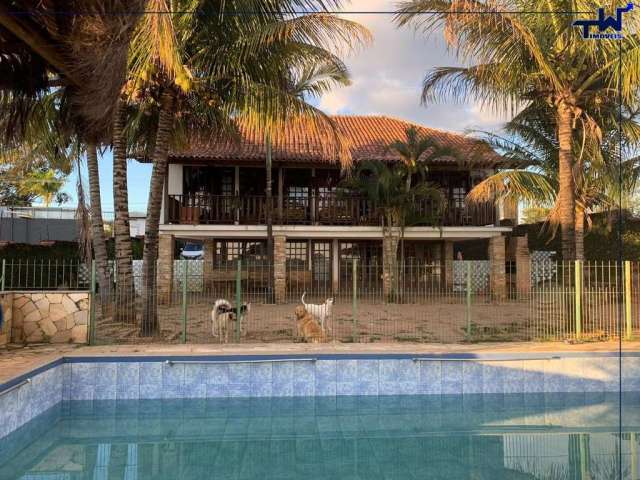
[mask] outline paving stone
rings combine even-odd
[[[35,322],[39,321],[42,317],[41,312],[38,310],[33,310],[33,311],[24,317],[24,323]]]
[[[54,322],[58,321],[65,318],[67,316],[67,312],[65,308],[60,304],[51,304],[49,310],[49,318]]]
[[[62,301],[64,295],[62,294],[46,294],[46,298],[48,299],[51,304],[60,304]]]
[[[69,313],[73,313],[77,311],[78,309],[76,303],[67,296],[65,296],[62,301],[62,305],[68,314]]]
[[[43,318],[39,323],[40,327],[45,334],[50,337],[57,333],[57,329],[53,322],[48,318]]]
[[[76,325],[71,331],[71,338],[74,343],[86,343],[87,339],[87,325]]]

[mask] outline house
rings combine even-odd
[[[383,265],[383,233],[379,212],[362,197],[337,192],[343,174],[338,163],[327,159],[322,153],[322,139],[291,124],[272,146],[272,171],[275,290],[276,297],[282,298],[295,269],[308,271],[307,280],[325,286],[327,291],[336,292],[347,278],[348,265],[356,258],[368,265]],[[267,235],[265,186],[266,182],[264,137],[262,133],[243,129],[236,141],[206,141],[194,138],[187,147],[170,151],[160,229],[160,272],[171,273],[176,239],[203,241],[206,272],[234,263],[238,257],[253,262],[265,260]],[[465,161],[448,158],[436,158],[429,165],[429,180],[439,185],[447,200],[440,226],[418,224],[407,228],[404,235],[406,261],[427,263],[442,266],[435,271],[441,284],[446,285],[453,281],[454,242],[483,239],[489,242],[488,255],[496,260],[495,277],[504,281],[505,236],[510,233],[515,220],[505,208],[498,208],[492,203],[469,205],[465,202],[466,195],[473,186],[503,165],[505,160],[483,143],[459,134],[429,128],[385,116],[337,116],[333,118],[348,142],[353,162],[369,159],[396,163],[401,159],[387,147],[392,141],[406,139],[406,128],[414,126],[424,135],[435,137],[441,144],[458,149]],[[171,288],[171,281],[159,279],[159,289],[165,291]],[[424,204],[416,207],[425,212],[434,205]]]

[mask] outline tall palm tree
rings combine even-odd
[[[533,105],[525,109],[504,125],[502,135],[491,132],[476,132],[516,168],[503,170],[487,178],[474,187],[467,197],[472,202],[496,201],[504,199],[523,202],[529,206],[543,208],[547,210],[546,220],[554,233],[559,222],[557,204],[559,184],[558,174],[559,148],[555,134],[553,122],[549,122],[548,105]],[[617,156],[619,140],[618,121],[602,118],[598,121],[607,130],[603,138],[595,138],[579,128],[575,130],[574,155],[577,165],[575,179],[575,235],[576,259],[584,260],[584,242],[585,226],[591,223],[590,214],[598,210],[614,208],[618,201],[621,170],[627,196],[635,190],[640,170],[634,158],[619,162]],[[637,144],[640,127],[632,116],[625,116],[620,128],[624,144],[630,149]]]
[[[24,126],[46,94],[55,93],[59,96],[57,104],[61,119],[60,124],[71,130],[76,138],[89,146],[90,164],[95,160],[91,152],[94,144],[109,143],[113,113],[125,79],[128,46],[133,29],[141,17],[145,0],[71,0],[64,3],[64,8],[54,0],[31,1],[27,0],[10,0],[0,7],[0,79],[0,95],[4,117],[9,120],[3,134],[20,135],[24,133]],[[95,223],[101,221],[100,202],[95,200],[99,182],[95,175],[98,170],[89,165],[89,181],[93,188],[91,210],[94,252],[104,252],[101,238],[94,233],[103,230]],[[103,281],[105,268],[98,265],[98,279]],[[130,278],[120,277],[121,284],[133,284]],[[120,219],[122,209],[118,209],[116,220]],[[127,272],[127,267],[119,269],[122,274]],[[117,247],[120,258],[125,257]],[[82,12],[79,16],[68,12]]]
[[[575,194],[574,175],[575,161],[574,136],[576,125],[582,123],[596,133],[600,127],[594,119],[598,106],[604,98],[616,96],[619,87],[622,103],[630,105],[636,102],[638,82],[640,78],[640,52],[637,34],[631,33],[620,40],[584,41],[579,29],[571,26],[575,16],[565,13],[572,11],[595,11],[602,4],[593,0],[568,1],[554,0],[545,2],[545,15],[531,13],[530,3],[523,0],[507,0],[500,2],[485,0],[408,0],[401,3],[394,21],[401,26],[411,25],[427,33],[434,33],[443,27],[446,41],[462,64],[471,66],[435,68],[424,78],[422,99],[424,103],[444,98],[473,99],[500,111],[511,113],[533,101],[544,100],[554,111],[555,133],[558,143],[558,187],[557,206],[561,235],[563,259],[575,258]],[[636,32],[640,18],[628,15],[625,19],[629,32]]]
[[[339,137],[329,118],[291,92],[287,87],[295,70],[320,60],[337,64],[340,60],[328,50],[341,46],[351,47],[369,37],[368,33],[357,24],[334,16],[320,13],[300,15],[295,12],[302,5],[316,11],[326,10],[329,6],[317,1],[270,0],[266,1],[238,0],[225,2],[223,12],[220,5],[190,0],[188,8],[174,8],[175,15],[147,16],[133,42],[131,60],[131,75],[136,91],[147,91],[157,98],[157,127],[150,142],[153,164],[145,235],[144,274],[148,294],[144,303],[142,332],[147,335],[156,332],[158,327],[155,306],[155,267],[158,251],[158,233],[162,190],[167,167],[168,151],[177,124],[173,112],[182,112],[187,119],[199,116],[198,120],[224,117],[248,128],[260,128],[278,143],[284,122],[307,118],[306,129],[325,132],[328,143],[323,146],[327,155],[336,155],[343,159],[350,158],[348,149],[338,141]],[[236,11],[254,13],[249,17],[236,15]],[[198,10],[198,15],[186,15],[181,12]],[[203,124],[193,120],[191,127]],[[149,38],[159,40],[155,44]]]
[[[366,198],[371,206],[381,214],[384,241],[383,262],[383,282],[387,300],[394,301],[399,292],[398,285],[398,248],[405,227],[416,223],[437,225],[440,207],[426,215],[417,208],[420,203],[428,201],[437,207],[443,206],[443,197],[439,189],[425,180],[425,167],[421,162],[410,168],[403,163],[393,164],[380,161],[364,161],[357,164],[354,174],[343,181],[342,185],[347,191],[356,192]],[[418,174],[423,180],[408,188],[407,178],[412,174]]]
[[[289,79],[285,79],[286,90],[301,101],[317,98],[338,86],[347,86],[351,84],[346,66],[334,59],[330,62],[322,61],[315,63],[310,62],[299,69],[293,68]],[[265,136],[266,182],[265,191],[266,203],[267,247],[268,265],[274,265],[273,222],[272,165],[272,142],[270,134],[266,131]],[[271,280],[275,286],[275,276]],[[276,275],[274,270],[271,275]]]
[[[108,264],[108,256],[102,211],[98,164],[98,148],[95,142],[89,141],[86,150],[87,167],[89,183],[90,215],[92,244],[96,269],[97,278],[103,298],[103,306],[105,305],[106,295],[110,282],[110,278]]]

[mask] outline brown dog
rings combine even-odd
[[[307,311],[303,305],[298,305],[295,310],[295,316],[296,314],[298,337],[304,338],[304,341],[314,343],[321,343],[326,341],[326,337],[325,333],[311,314]]]

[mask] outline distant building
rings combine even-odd
[[[75,217],[75,208],[23,207],[0,207],[0,242],[5,242],[36,245],[46,244],[52,242],[75,242],[78,238],[78,227]]]
[[[44,245],[56,242],[77,242],[79,234],[75,208],[22,207],[6,206],[0,208],[0,242],[5,243],[27,244],[32,245]],[[144,238],[146,218],[146,213],[132,212],[130,216],[130,224],[131,236],[135,238]],[[109,213],[104,213],[105,230],[110,237],[110,228]]]

